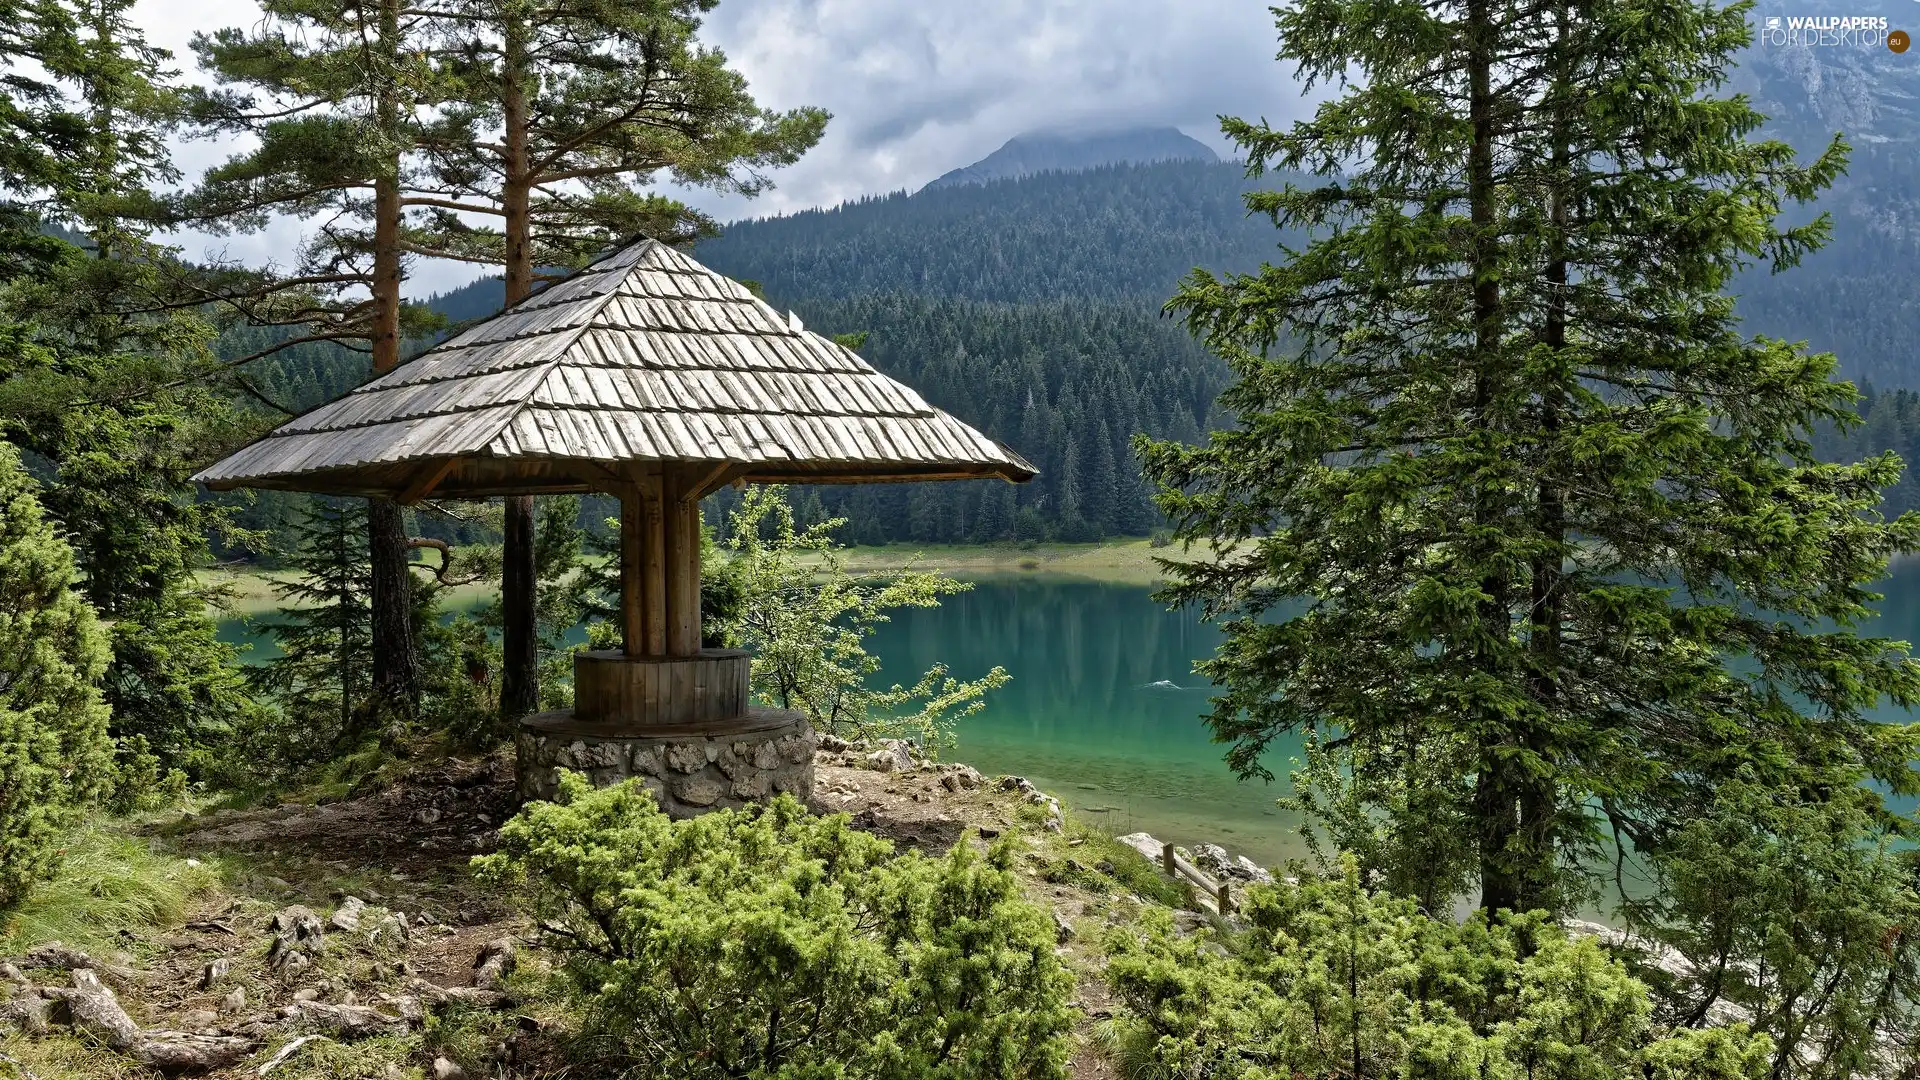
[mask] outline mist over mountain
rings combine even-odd
[[[1149,127],[1097,133],[1026,133],[1011,139],[985,158],[947,173],[926,184],[921,191],[1016,178],[1049,172],[1083,170],[1105,165],[1178,161],[1219,162],[1219,157],[1212,149],[1172,127]]]

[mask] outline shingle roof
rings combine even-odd
[[[1018,482],[1036,475],[1033,467],[1011,450],[930,405],[910,388],[879,373],[857,355],[775,311],[740,285],[661,243],[643,239],[449,339],[386,375],[287,423],[194,477],[213,488],[263,487],[351,494],[401,494],[431,475],[434,493],[446,496],[587,490],[590,465],[621,467],[648,463],[732,463],[732,480],[823,483],[997,476]]]

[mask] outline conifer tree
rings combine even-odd
[[[36,268],[0,280],[0,320],[12,321],[17,340],[0,353],[0,435],[49,467],[39,501],[59,521],[76,553],[86,598],[111,621],[112,657],[106,684],[116,737],[144,738],[166,768],[185,763],[253,707],[233,667],[233,650],[219,641],[192,571],[208,557],[207,536],[229,528],[226,508],[197,500],[187,477],[240,423],[208,346],[212,328],[177,287],[174,254],[153,240],[154,188],[177,178],[162,137],[181,105],[167,53],[150,45],[129,19],[126,0],[78,0],[37,7],[36,62],[58,96],[39,105],[69,109],[58,148],[35,175],[10,175],[1,186],[35,195],[31,212],[46,236]]]
[[[1803,166],[1785,144],[1750,139],[1762,117],[1720,89],[1733,52],[1749,41],[1748,5],[1676,0],[1517,4],[1494,0],[1378,4],[1302,0],[1277,13],[1282,52],[1309,80],[1343,82],[1339,96],[1291,128],[1225,121],[1254,169],[1310,170],[1325,182],[1252,195],[1248,206],[1312,237],[1285,262],[1248,274],[1193,274],[1171,305],[1236,371],[1220,403],[1238,422],[1199,447],[1154,443],[1144,453],[1180,537],[1211,551],[1167,592],[1223,622],[1227,641],[1201,669],[1223,687],[1209,722],[1242,777],[1268,776],[1260,755],[1283,733],[1317,732],[1336,766],[1302,779],[1305,806],[1355,808],[1323,819],[1349,847],[1378,852],[1396,892],[1443,899],[1475,884],[1486,909],[1566,909],[1622,850],[1655,859],[1731,779],[1817,799],[1873,779],[1895,794],[1915,792],[1916,727],[1867,720],[1874,704],[1920,699],[1920,670],[1902,645],[1856,633],[1890,556],[1920,548],[1920,518],[1881,519],[1876,493],[1901,471],[1891,455],[1844,467],[1817,463],[1806,434],[1817,423],[1848,424],[1855,391],[1834,378],[1834,357],[1743,333],[1724,287],[1744,264],[1789,267],[1827,235],[1826,220],[1784,227],[1782,206],[1814,198],[1844,166],[1843,142]],[[1459,859],[1421,858],[1399,842],[1465,831]]]
[[[768,186],[762,169],[792,163],[819,139],[828,116],[817,108],[778,113],[759,107],[723,54],[696,41],[701,16],[719,0],[651,0],[638,4],[591,0],[461,0],[442,11],[444,72],[454,88],[426,145],[434,161],[437,189],[405,200],[435,215],[435,231],[410,245],[416,252],[503,267],[507,306],[530,294],[540,268],[573,267],[639,234],[677,243],[712,233],[713,223],[677,201],[647,190],[657,174],[668,173],[677,181],[752,195]],[[503,717],[510,719],[534,710],[539,702],[533,498],[507,498],[503,555]],[[479,214],[499,227],[475,226],[462,214]]]
[[[368,352],[375,378],[399,366],[403,341],[419,338],[432,326],[423,309],[405,304],[402,294],[407,169],[421,129],[420,110],[441,100],[423,50],[432,12],[404,7],[396,0],[324,4],[268,0],[261,23],[250,31],[229,28],[194,37],[194,48],[220,88],[196,93],[192,112],[206,136],[250,136],[259,145],[210,170],[177,210],[179,220],[218,232],[261,229],[275,212],[319,221],[291,274],[259,283],[257,292],[271,298],[246,309],[257,317],[311,329],[276,345],[329,340]],[[402,509],[389,498],[368,501],[373,573],[374,684],[386,700],[404,709],[417,709],[422,692],[421,663],[411,619],[414,596],[408,572],[409,548]]]
[[[281,653],[249,672],[257,688],[279,700],[299,754],[310,758],[322,755],[364,727],[357,715],[369,699],[375,684],[371,614],[373,581],[365,502],[319,497],[310,502],[289,567],[299,574],[276,588],[277,595],[286,603],[265,627]]]
[[[89,804],[108,794],[112,772],[112,746],[107,733],[107,714],[97,683],[109,661],[105,635],[91,607],[69,587],[74,575],[73,554],[45,519],[15,449],[0,442],[0,910],[8,906],[54,865],[60,836]]]

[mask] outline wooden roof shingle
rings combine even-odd
[[[592,490],[595,475],[627,475],[635,466],[674,463],[727,465],[729,480],[767,482],[837,483],[995,476],[1023,483],[1037,471],[1015,452],[930,405],[910,388],[879,373],[854,353],[773,309],[742,286],[664,244],[642,239],[454,336],[387,374],[288,422],[194,477],[214,489],[251,487],[404,497],[431,474],[434,494],[448,497]]]

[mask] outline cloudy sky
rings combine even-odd
[[[1286,70],[1276,63],[1272,19],[1265,0],[724,0],[709,18],[702,37],[725,51],[762,103],[774,108],[819,105],[833,114],[827,136],[801,163],[776,175],[777,188],[750,203],[693,192],[689,198],[724,221],[831,204],[862,195],[915,188],[946,171],[981,158],[1014,135],[1033,130],[1112,127],[1121,124],[1173,125],[1225,152],[1215,118],[1220,114],[1292,118],[1303,106]],[[172,49],[191,74],[190,35],[198,30],[250,23],[258,14],[251,0],[142,0],[134,12],[155,43]],[[235,255],[257,260],[288,249],[293,233],[286,227],[264,236],[217,241]],[[432,292],[472,276],[463,268],[420,266],[410,291]],[[189,174],[226,154],[222,147],[193,142],[180,148],[177,159]]]

